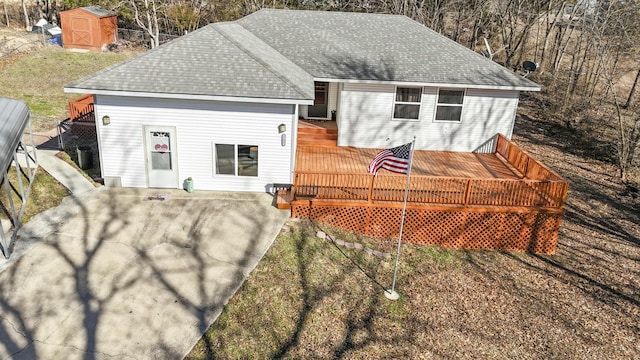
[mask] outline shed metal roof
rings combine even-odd
[[[105,17],[116,16],[117,14],[116,12],[109,10],[104,9],[99,6],[95,5],[90,6],[82,7],[81,8],[81,9],[101,18]]]
[[[26,104],[20,101],[12,99],[0,97],[0,165],[2,170],[0,174],[0,181],[4,175],[4,172],[9,166],[13,158],[18,145],[21,140],[24,130],[29,120],[30,113]]]

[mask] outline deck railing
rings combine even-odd
[[[496,152],[501,156],[523,175],[523,180],[442,177],[412,175],[408,195],[408,201],[413,203],[468,206],[476,205],[559,208],[563,207],[569,184],[555,173],[534,159],[503,136],[498,135]],[[294,199],[312,198],[326,200],[356,201],[372,203],[403,202],[406,183],[406,176],[394,174],[380,174],[376,176],[358,173],[334,173],[302,172],[296,171],[293,191]]]
[[[560,181],[521,180],[501,179],[479,179],[435,177],[412,175],[408,195],[408,202],[415,203],[439,204],[468,206],[479,205],[537,207],[548,207],[557,208],[563,206],[568,184]],[[294,188],[295,200],[306,197],[327,200],[344,200],[374,202],[403,202],[406,183],[406,177],[379,175],[372,180],[372,175],[352,174],[296,173]]]
[[[526,178],[536,180],[541,180],[564,181],[560,176],[533,158],[508,139],[502,135],[498,133],[497,138],[496,153],[500,155],[509,163],[513,166]]]
[[[73,100],[68,103],[69,113],[69,117],[72,122],[78,121],[79,122],[88,122],[95,123],[94,110],[94,99],[93,95],[89,94]]]

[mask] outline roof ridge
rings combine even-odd
[[[177,42],[185,41],[185,36],[180,36],[176,38],[165,44],[163,44],[153,49],[148,50],[142,53],[107,67],[88,75],[64,85],[64,88],[72,87],[76,84],[84,81],[87,79],[95,77],[101,74],[126,65],[132,62],[139,61],[139,59],[147,57],[152,55],[157,52],[162,50],[169,46],[171,46]],[[209,24],[191,32],[191,34],[203,31],[207,28],[213,24]]]
[[[448,41],[458,47],[462,48],[468,52],[473,54],[492,66],[501,71],[507,72],[514,75],[518,76],[515,72],[511,71],[505,67],[498,63],[463,45],[452,39],[446,36],[442,35],[443,40]],[[421,23],[404,15],[399,15],[407,20],[425,28],[426,30],[435,33],[433,34],[441,35],[436,31]],[[539,85],[528,79],[524,77],[522,79],[539,88]]]
[[[241,20],[246,19],[256,14],[263,12],[288,12],[295,13],[293,12],[304,13],[313,13],[336,14],[347,14],[350,16],[381,16],[408,17],[405,15],[380,12],[366,12],[344,11],[335,11],[315,9],[290,9],[268,8],[265,7],[258,10],[239,19],[233,22]]]
[[[304,69],[298,65],[256,36],[250,31],[234,20],[233,22],[227,22],[212,24],[218,33],[250,57],[260,64],[266,69],[277,77],[281,79],[301,95],[305,97],[314,97],[313,82],[313,76]],[[251,36],[253,40],[257,42],[273,54],[288,62],[286,68],[290,69],[294,69],[305,74],[303,76],[308,77],[310,81],[310,89],[303,89],[293,78],[295,71],[289,71],[285,72],[277,69],[272,63],[265,61],[263,57],[258,56],[253,50],[245,46],[237,37],[247,35]],[[234,27],[236,32],[227,31],[226,27]],[[236,31],[241,28],[245,34],[241,34]]]

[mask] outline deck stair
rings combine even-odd
[[[287,210],[291,209],[291,205],[290,205],[293,199],[293,193],[291,189],[282,189],[278,190],[276,194],[277,194],[276,200],[277,208],[283,210]]]
[[[312,128],[302,127],[298,129],[298,137],[297,144],[300,145],[327,146],[337,146],[338,133],[338,129]]]

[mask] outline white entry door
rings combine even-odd
[[[145,126],[145,132],[148,185],[151,188],[178,188],[177,154],[176,150],[175,127]]]

